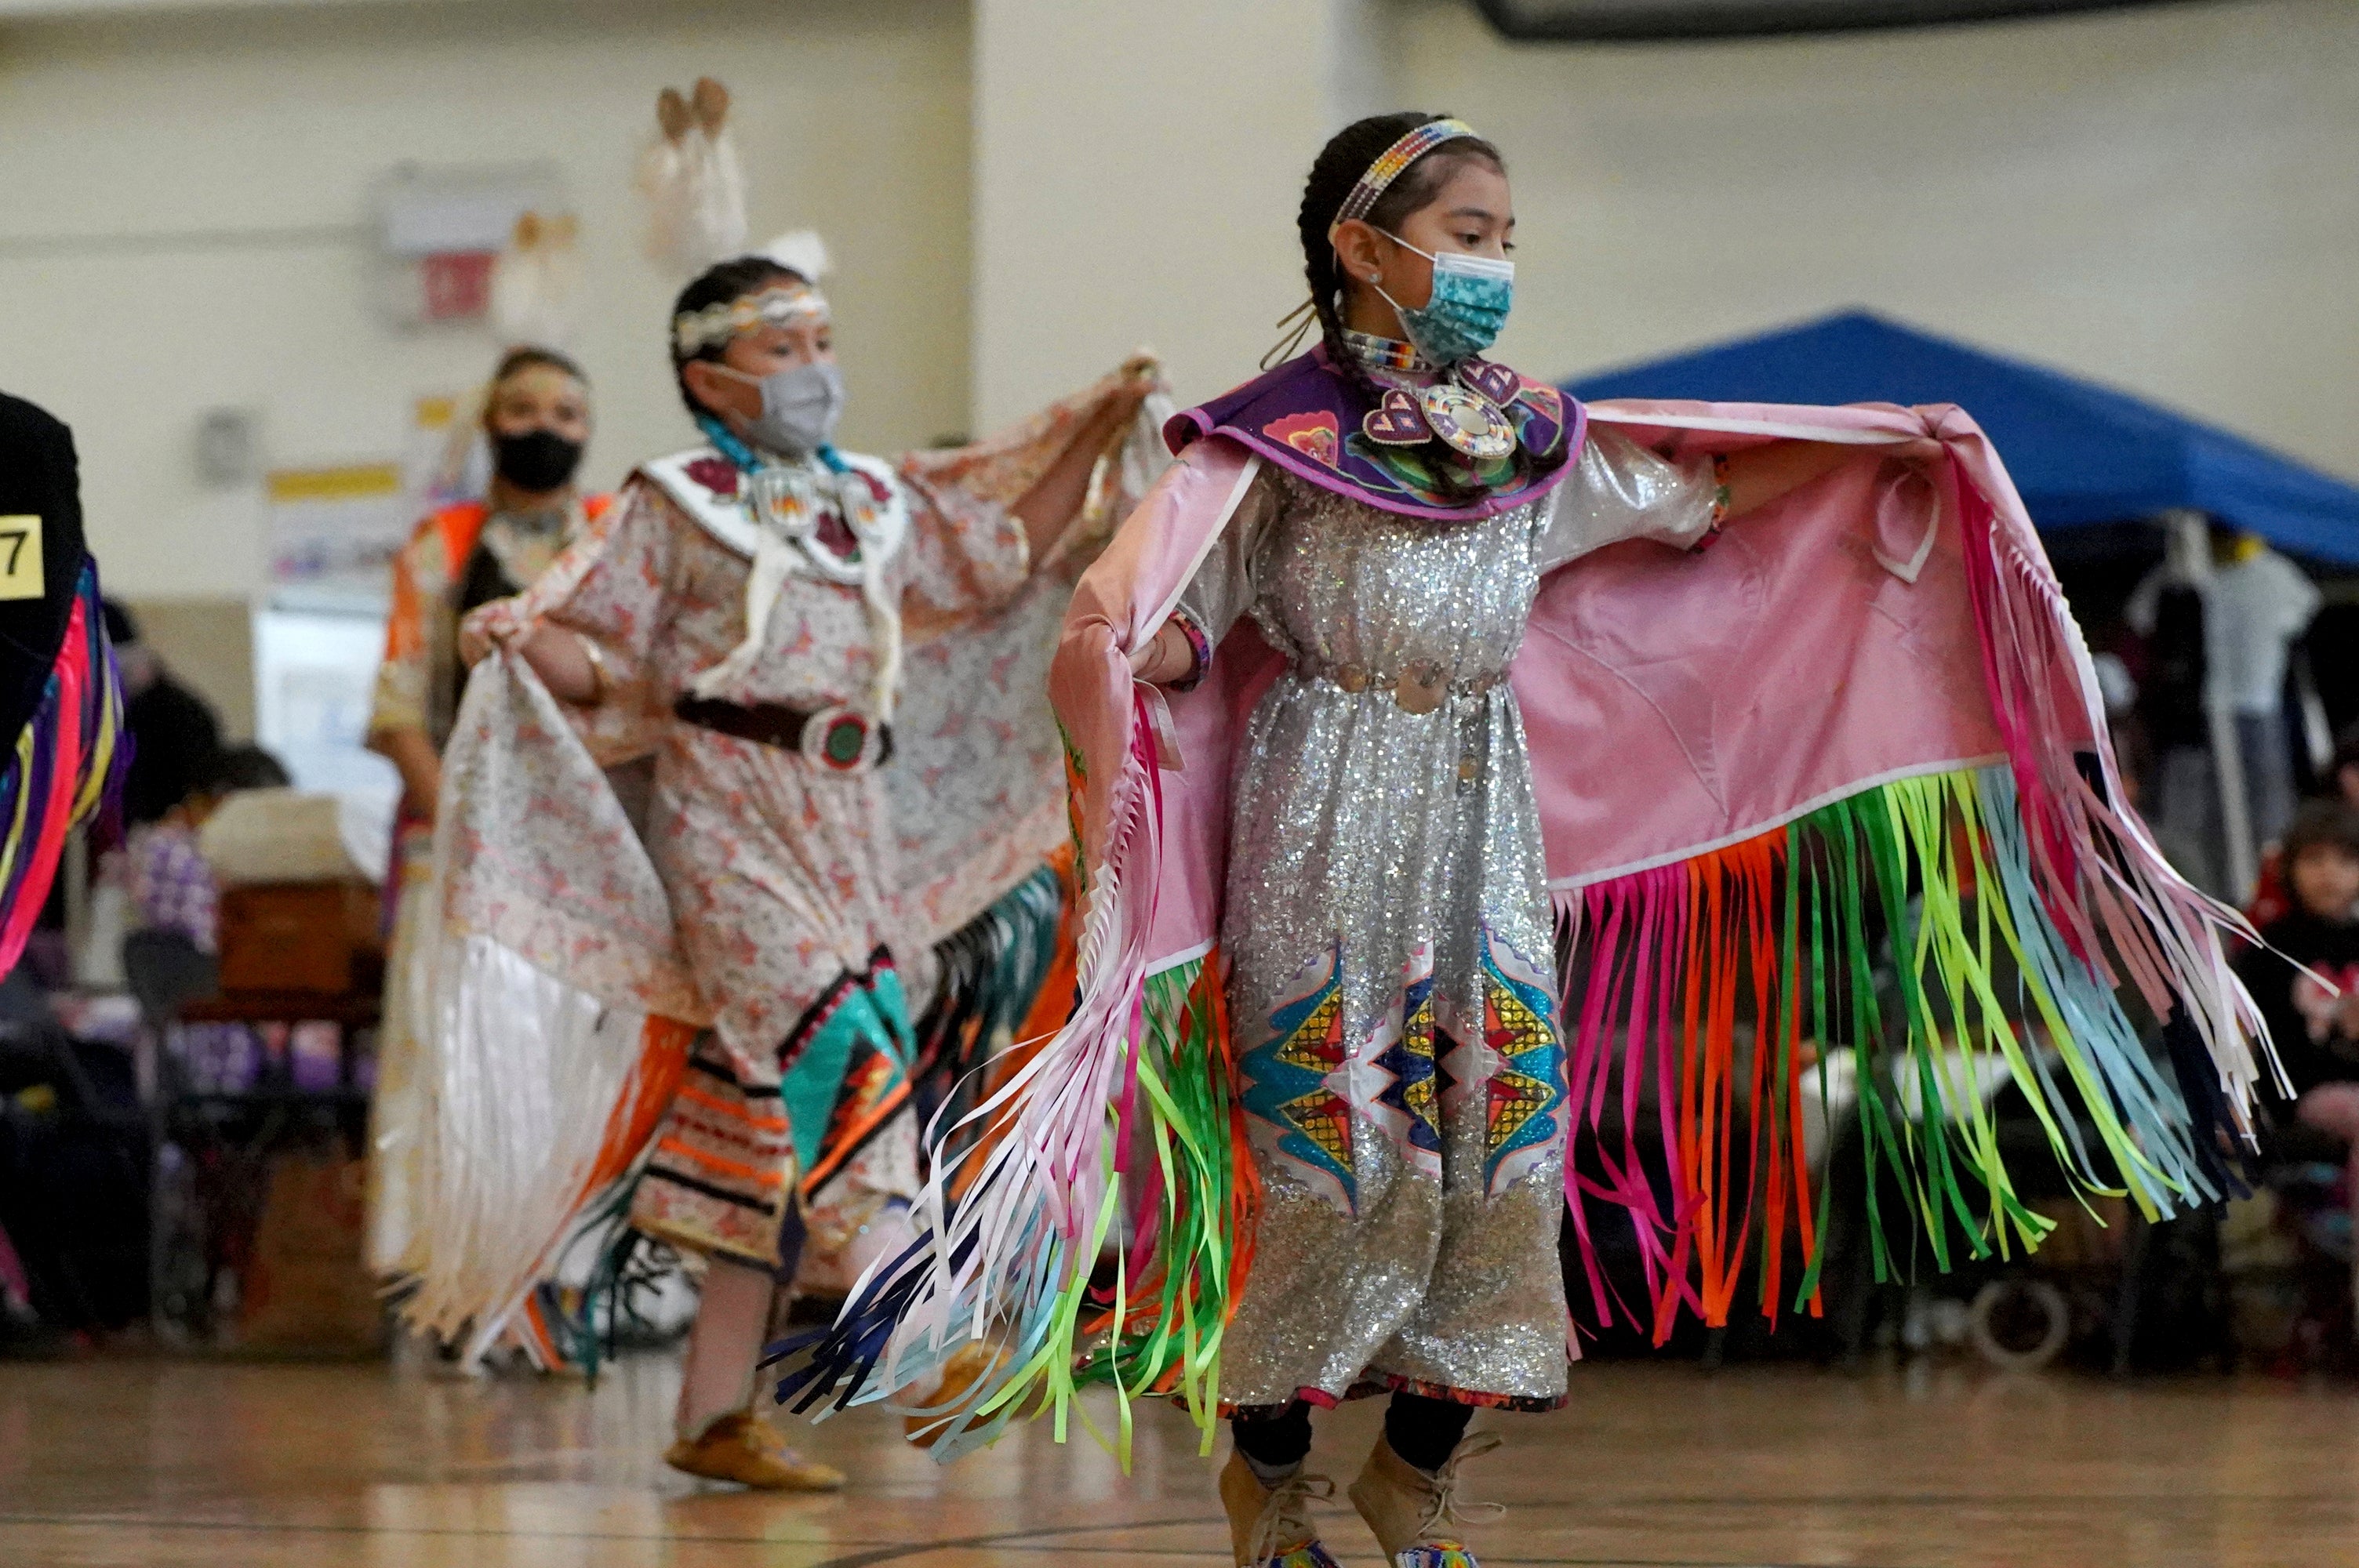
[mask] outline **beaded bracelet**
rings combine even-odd
[[[613,689],[613,681],[603,652],[592,638],[577,631],[574,634],[580,648],[590,666],[592,674],[592,691],[580,706],[593,707],[603,704]]]
[[[1720,538],[1724,524],[1730,514],[1732,495],[1728,476],[1728,460],[1725,454],[1714,453],[1711,459],[1712,477],[1715,488],[1709,524],[1706,531],[1690,548],[1691,553],[1707,549]]]
[[[1186,692],[1195,689],[1208,675],[1212,656],[1212,648],[1205,633],[1185,611],[1174,610],[1168,622],[1178,628],[1190,643],[1190,665],[1188,673],[1181,678],[1159,683],[1174,692]]]

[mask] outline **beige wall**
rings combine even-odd
[[[966,428],[968,51],[965,7],[946,0],[673,0],[641,5],[511,0],[504,5],[364,5],[0,27],[0,385],[46,404],[77,428],[92,535],[112,589],[142,599],[250,595],[264,587],[259,502],[254,494],[201,489],[191,460],[195,415],[214,405],[261,408],[271,462],[286,466],[383,456],[397,448],[415,395],[460,389],[483,374],[495,346],[487,329],[403,333],[383,324],[371,305],[364,243],[333,232],[364,222],[368,184],[393,165],[552,159],[563,168],[583,222],[589,315],[577,346],[597,386],[602,416],[589,475],[610,484],[636,459],[685,443],[690,433],[669,388],[661,332],[672,281],[642,258],[630,177],[659,86],[714,72],[737,91],[756,239],[795,225],[821,228],[842,268],[832,284],[853,398],[843,431],[849,445],[889,449]],[[202,245],[157,239],[197,231],[215,236]]]
[[[2055,21],[1707,46],[1509,46],[1460,0],[1212,0],[1193,6],[976,0],[975,397],[986,419],[1008,416],[1080,379],[1132,341],[1161,347],[1184,400],[1245,379],[1301,287],[1293,216],[1303,174],[1324,135],[1355,114],[1400,105],[1461,113],[1500,141],[1510,157],[1522,223],[1518,302],[1505,352],[1528,372],[1555,378],[1858,305],[2116,384],[2258,436],[2347,476],[2359,470],[2359,5],[2301,0],[2159,7]]]
[[[1060,0],[974,0],[974,401],[983,424],[1009,419],[1102,372],[1137,344],[1159,350],[1182,400],[1207,398],[1246,376],[1305,289],[1295,223],[1302,174],[1326,137],[1350,118],[1386,107],[1389,14],[1371,0],[1194,0],[1188,5]]]
[[[1775,43],[1655,49],[1510,49],[1448,0],[1414,0],[1403,16],[1403,101],[1465,114],[1498,139],[1511,160],[1521,225],[1517,307],[1506,348],[1527,372],[1556,377],[1857,304],[2125,386],[2268,439],[2342,474],[2359,477],[2359,10],[2345,0],[2169,6],[2069,20]]]

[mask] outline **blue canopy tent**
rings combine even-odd
[[[1991,435],[2038,527],[2052,532],[2145,518],[2179,507],[2205,512],[2287,550],[2322,562],[2359,566],[2359,489],[2247,440],[2121,393],[1912,330],[1857,310],[1653,362],[1600,372],[1566,384],[1583,401],[1622,397],[1812,404],[1869,402],[1958,404]]]

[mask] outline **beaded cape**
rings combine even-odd
[[[1473,501],[1456,502],[1442,495],[1419,448],[1374,441],[1363,427],[1375,405],[1362,387],[1336,369],[1322,344],[1212,400],[1176,415],[1165,427],[1165,439],[1176,454],[1207,435],[1225,436],[1312,483],[1394,514],[1434,521],[1462,520],[1497,514],[1549,492],[1572,471],[1586,427],[1582,406],[1556,388],[1486,362],[1472,362],[1474,373],[1515,388],[1501,405],[1529,461],[1526,475],[1517,483],[1514,463],[1504,459],[1475,470],[1490,485]]]

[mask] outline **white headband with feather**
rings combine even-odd
[[[782,234],[752,254],[788,270],[800,281],[791,284],[773,284],[731,300],[723,301],[674,318],[673,330],[676,351],[685,357],[724,343],[739,334],[764,327],[828,320],[831,307],[815,284],[829,270],[830,259],[823,241],[814,231],[803,230]]]

